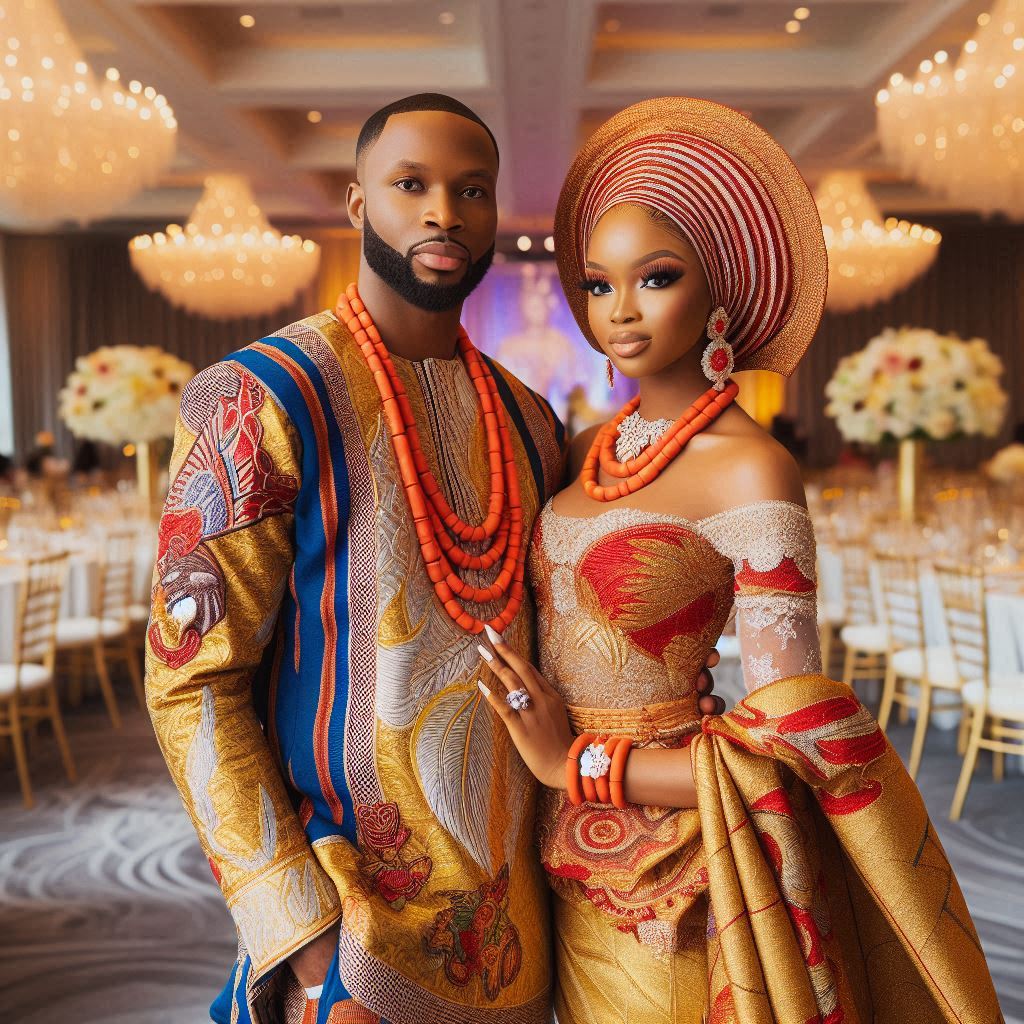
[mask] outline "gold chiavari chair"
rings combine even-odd
[[[916,556],[892,552],[877,552],[875,556],[881,587],[882,608],[889,639],[886,670],[878,719],[881,729],[886,730],[894,703],[907,711],[914,709],[917,715],[908,768],[911,778],[915,778],[919,768],[932,709],[933,690],[960,692],[961,684],[952,650],[948,647],[927,646],[924,621],[919,564]],[[942,706],[942,711],[963,708],[962,699]]]
[[[61,599],[67,575],[67,556],[61,553],[28,560],[24,565],[24,574],[19,584],[15,620],[13,664],[0,664],[0,734],[11,737],[19,782],[25,806],[32,807],[33,799],[29,776],[26,736],[40,720],[49,718],[69,782],[75,782],[76,772],[62,721],[54,672],[56,657],[56,631]]]
[[[961,771],[950,811],[951,819],[958,820],[962,812],[980,749],[993,752],[993,776],[998,781],[1002,780],[1005,754],[1024,754],[1024,673],[991,673],[989,656],[989,636],[984,573],[977,568],[941,563],[936,567],[949,636],[958,671],[963,681],[962,694],[964,703],[971,709],[971,723]]]
[[[843,672],[843,682],[852,687],[857,680],[881,680],[885,675],[889,644],[886,625],[878,620],[871,580],[871,567],[872,553],[866,540],[847,540],[839,544],[842,565],[844,612],[846,623],[838,632],[845,649]]]
[[[57,634],[58,650],[72,658],[91,655],[103,698],[113,725],[119,729],[121,719],[109,670],[111,660],[116,658],[126,665],[136,698],[141,708],[145,706],[144,688],[137,656],[132,640],[132,624],[129,618],[133,592],[135,535],[130,531],[116,531],[106,535],[99,570],[99,584],[95,615],[59,620]]]

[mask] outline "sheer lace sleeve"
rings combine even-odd
[[[735,583],[736,628],[740,643],[744,680],[748,692],[787,676],[822,671],[817,621],[814,530],[806,509],[787,501],[767,501],[732,509],[703,521],[702,531],[712,544],[733,562]]]

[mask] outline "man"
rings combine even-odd
[[[485,273],[494,250],[498,153],[492,134],[471,110],[447,97],[425,93],[383,108],[363,125],[357,149],[357,181],[348,188],[348,215],[363,235],[357,294],[345,316],[360,340],[329,311],[302,320],[204,370],[184,392],[160,539],[147,651],[147,700],[159,741],[239,931],[239,955],[230,982],[210,1010],[216,1022],[547,1023],[550,1017],[550,955],[545,884],[532,840],[533,788],[523,764],[478,697],[479,638],[466,622],[503,622],[505,641],[528,656],[533,644],[532,605],[511,603],[522,563],[492,592],[497,565],[438,582],[429,513],[416,506],[418,481],[435,482],[456,523],[502,522],[492,536],[508,550],[524,549],[542,503],[561,484],[563,435],[547,403],[487,359],[469,376],[472,352],[456,353],[462,303]],[[448,585],[485,592],[478,603],[445,598]],[[480,557],[490,542],[471,531],[465,558]],[[385,347],[381,364],[366,323],[376,327]],[[388,388],[404,398],[405,429]],[[413,434],[422,462],[408,456]]]

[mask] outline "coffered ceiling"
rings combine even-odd
[[[119,219],[157,223],[187,216],[207,171],[229,169],[249,174],[261,204],[272,219],[289,223],[344,224],[343,193],[353,174],[355,142],[361,122],[378,106],[414,91],[444,91],[471,105],[493,128],[503,154],[499,202],[505,231],[546,230],[562,178],[580,141],[608,115],[644,97],[672,94],[702,95],[743,109],[782,142],[811,181],[836,166],[864,168],[884,209],[915,214],[948,210],[946,202],[900,180],[882,161],[875,138],[873,95],[893,71],[909,71],[941,47],[955,53],[973,28],[984,3],[955,0],[806,0],[806,17],[795,19],[796,4],[774,0],[708,3],[679,0],[365,0],[237,3],[232,0],[60,0],[70,26],[96,72],[117,66],[124,79],[136,78],[166,94],[180,123],[178,159],[163,181],[121,209]]]

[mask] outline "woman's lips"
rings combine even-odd
[[[634,357],[644,351],[651,343],[650,337],[630,332],[619,332],[609,337],[609,344],[615,355],[621,358],[629,358]]]
[[[441,243],[428,243],[414,250],[413,257],[428,269],[447,272],[460,269],[466,265],[468,260],[466,251],[460,247],[453,245]]]

